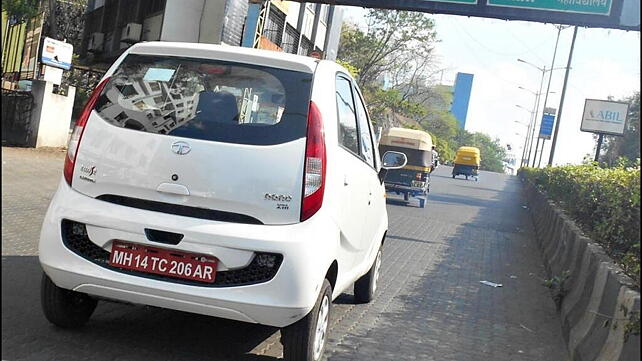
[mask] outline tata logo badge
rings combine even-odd
[[[172,142],[171,149],[173,153],[180,155],[184,155],[188,154],[191,150],[191,148],[189,144],[183,141],[178,141],[173,143]]]

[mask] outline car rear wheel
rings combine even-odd
[[[326,278],[323,282],[320,293],[313,309],[302,319],[293,324],[281,329],[281,342],[283,346],[283,353],[284,361],[317,361],[322,358],[328,331],[329,317],[332,302],[331,299],[332,289],[329,282]]]
[[[47,275],[43,273],[41,284],[41,305],[46,318],[55,325],[64,328],[77,328],[82,326],[87,322],[97,306],[97,301],[88,295],[61,288],[55,285]]]
[[[374,296],[377,288],[380,271],[382,252],[382,247],[380,247],[377,253],[377,255],[370,270],[363,276],[356,281],[354,285],[354,292],[355,300],[359,303],[367,303],[374,299]]]

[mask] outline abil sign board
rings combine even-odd
[[[627,103],[604,100],[586,99],[581,126],[581,131],[614,135],[623,135],[625,128],[629,104]]]

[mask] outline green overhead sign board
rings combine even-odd
[[[476,0],[432,0],[435,2],[451,3],[466,4],[471,4],[473,5],[478,3],[478,1]]]
[[[510,20],[540,22],[540,23],[569,25],[583,27],[630,30],[640,31],[640,0],[289,0],[299,2],[310,2],[384,9],[391,9],[411,11],[418,11],[435,14],[446,14]]]
[[[487,5],[529,9],[553,11],[560,12],[592,14],[609,16],[611,10],[612,0],[487,0]]]

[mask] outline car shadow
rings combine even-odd
[[[94,314],[86,326],[77,330],[65,330],[54,326],[46,320],[41,310],[39,290],[42,272],[36,256],[2,256],[2,324],[3,344],[2,358],[10,360],[17,359],[32,360],[51,359],[51,354],[66,360],[187,360],[215,360],[271,361],[280,359],[281,349],[277,328],[146,306],[100,302]],[[24,346],[38,344],[38,349]],[[254,352],[267,355],[250,354]]]

